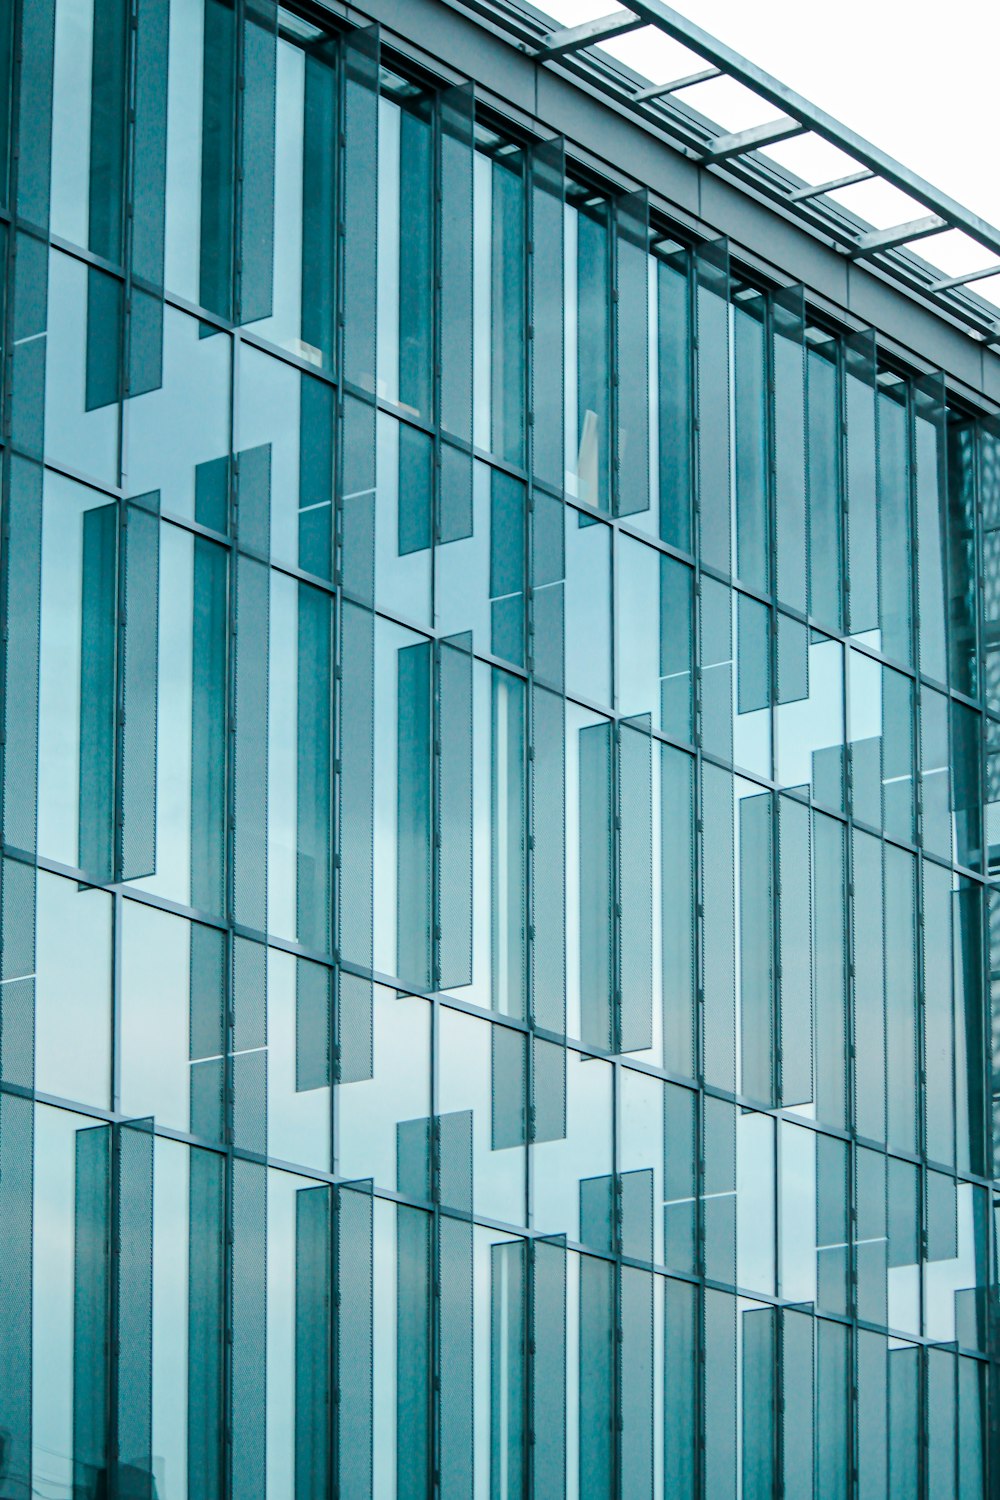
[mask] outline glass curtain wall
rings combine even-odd
[[[7,9],[0,58],[0,249],[4,265],[0,716],[0,1497],[81,1500],[705,1500],[983,1497],[995,1491],[1000,1028],[1000,424],[953,409],[943,375],[915,376],[883,359],[875,334],[822,327],[801,289],[748,284],[724,240],[688,243],[636,193],[585,178],[566,143],[505,134],[466,85],[432,88],[382,49],[376,28],[329,32],[266,0],[41,0]]]

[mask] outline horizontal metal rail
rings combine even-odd
[[[560,27],[524,0],[448,0],[454,7],[474,14],[542,66],[558,68],[598,89],[653,129],[667,134],[677,149],[780,206],[812,233],[832,243],[844,256],[869,262],[990,347],[1000,342],[1000,311],[967,287],[972,283],[1000,274],[1000,265],[948,277],[906,247],[920,240],[954,229],[1000,258],[1000,230],[660,0],[626,0],[616,12],[576,27]],[[706,67],[665,83],[652,82],[599,49],[599,42],[649,25],[695,54]],[[781,112],[780,119],[739,132],[725,131],[677,96],[682,92],[723,76],[733,79]],[[821,184],[810,184],[760,153],[770,144],[811,133],[849,157],[857,169]],[[872,179],[884,181],[925,209],[924,216],[879,230],[828,195]]]

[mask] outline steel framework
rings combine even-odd
[[[571,27],[558,27],[549,16],[520,0],[447,0],[451,6],[474,15],[542,66],[566,72],[606,95],[652,129],[664,133],[681,153],[778,205],[806,229],[854,260],[868,260],[909,292],[927,301],[986,345],[1000,346],[1000,314],[992,304],[967,289],[971,283],[1000,275],[1000,231],[660,0],[632,0],[611,14]],[[599,48],[601,43],[649,25],[704,60],[705,68],[665,82],[653,83]],[[773,121],[731,134],[678,98],[682,92],[719,77],[730,77],[781,112]],[[827,182],[809,183],[761,153],[768,145],[806,134],[822,139],[850,158],[857,168]],[[879,230],[829,196],[833,191],[877,179],[901,191],[927,211],[922,217]],[[912,243],[951,230],[958,231],[999,258],[985,267],[949,277],[906,248]]]

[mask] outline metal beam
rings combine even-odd
[[[721,135],[715,138],[706,154],[706,159],[711,162],[720,162],[804,133],[807,127],[795,119],[785,116],[780,119],[735,133]]]
[[[853,131],[692,22],[661,0],[631,0],[634,10],[648,22],[739,81],[783,111],[801,120],[806,128],[843,150],[846,154],[981,243],[1000,255],[1000,230],[966,208]]]
[[[931,284],[927,289],[930,293],[936,293],[967,285],[968,283],[1000,275],[1000,262],[979,270],[965,273],[961,275],[940,280]]]
[[[869,256],[939,233],[949,227],[947,220],[937,215],[932,215],[882,230],[876,230],[858,237],[851,247],[851,254],[855,257]]]
[[[554,59],[566,54],[642,27],[647,23],[630,11],[621,10],[606,16],[595,19],[576,27],[559,29],[545,37],[537,54],[537,60],[542,61]]]
[[[710,67],[699,72],[693,73],[664,84],[652,86],[641,90],[632,96],[633,102],[643,102],[665,96],[704,82],[710,81],[722,76],[722,70],[716,67]]]
[[[855,173],[814,186],[806,186],[792,191],[788,196],[789,202],[802,202],[855,184],[873,179],[876,174],[869,169],[864,169]]]

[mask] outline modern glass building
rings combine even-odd
[[[912,242],[948,230],[1000,255],[1000,235],[654,0],[569,31],[513,0],[379,0],[284,9],[271,0],[9,0],[0,7],[0,251],[3,256],[0,607],[0,1498],[22,1500],[964,1500],[1000,1494],[998,1245],[1000,1134],[1000,316],[967,279],[935,270]],[[674,82],[639,78],[614,39],[644,24],[688,48]],[[729,78],[782,118],[725,130],[700,92]],[[906,191],[905,223],[876,228],[849,205],[862,178]],[[809,134],[832,155],[826,183],[795,172],[795,137]]]

